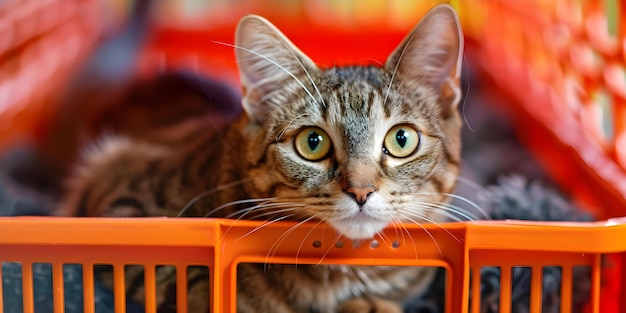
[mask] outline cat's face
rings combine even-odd
[[[461,123],[456,108],[460,95],[459,79],[462,50],[462,37],[455,14],[449,6],[439,6],[430,12],[389,57],[384,67],[362,66],[320,69],[268,22],[260,17],[250,16],[241,20],[237,34],[237,55],[244,92],[244,105],[251,121],[245,131],[248,142],[249,175],[253,178],[260,197],[275,197],[272,201],[294,203],[292,209],[277,209],[273,217],[286,216],[293,219],[326,221],[349,238],[369,238],[393,222],[441,222],[446,215],[445,202],[454,187],[457,176],[460,150],[459,133]]]

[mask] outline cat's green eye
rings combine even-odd
[[[327,157],[331,149],[332,145],[328,134],[319,128],[315,127],[307,127],[302,130],[296,135],[294,144],[297,152],[303,158],[310,161],[318,161]]]
[[[384,141],[384,152],[396,158],[404,158],[410,156],[418,149],[420,142],[420,135],[418,131],[409,125],[401,124],[402,125],[397,125],[390,129],[386,135]]]

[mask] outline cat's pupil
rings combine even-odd
[[[315,132],[311,132],[308,137],[308,144],[311,151],[315,151],[319,145],[321,140],[323,140],[322,136]]]
[[[407,137],[408,133],[404,130],[401,129],[396,132],[396,140],[398,144],[401,148],[404,148],[407,142]]]

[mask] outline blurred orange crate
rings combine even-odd
[[[203,219],[90,219],[14,217],[0,219],[0,262],[21,262],[23,268],[24,312],[34,312],[31,264],[43,262],[53,264],[55,312],[63,312],[62,264],[84,264],[84,312],[94,312],[93,264],[114,264],[116,277],[123,278],[123,265],[142,264],[147,270],[163,263],[178,266],[178,280],[184,282],[187,265],[203,265],[210,268],[212,312],[234,312],[236,265],[242,262],[311,264],[409,265],[438,266],[446,269],[446,312],[479,312],[479,302],[468,300],[480,298],[479,272],[484,265],[501,267],[500,312],[510,312],[512,266],[532,267],[530,312],[540,312],[542,266],[562,267],[561,313],[570,312],[572,268],[581,265],[592,266],[592,293],[588,312],[621,312],[626,310],[626,274],[616,269],[606,271],[601,285],[601,257],[607,255],[623,268],[626,263],[626,226],[617,220],[595,223],[487,222],[434,225],[404,225],[407,231],[390,228],[383,236],[357,247],[337,245],[338,239],[323,226],[277,222],[268,225],[256,222]],[[451,1],[459,12],[466,34],[468,56],[480,64],[480,77],[493,84],[493,89],[508,95],[519,120],[517,124],[525,141],[563,188],[581,202],[599,209],[593,213],[603,220],[626,214],[626,132],[625,123],[626,73],[625,60],[626,3],[615,0],[545,0],[477,1]],[[239,1],[235,7],[224,1],[209,1],[197,19],[189,19],[179,7],[194,1],[169,2],[157,13],[158,27],[136,70],[148,74],[168,66],[189,68],[237,84],[232,48],[214,42],[231,43],[236,21],[247,12],[267,16],[311,58],[324,65],[381,61],[429,7],[441,1],[345,1]],[[101,3],[94,0],[49,0],[38,2],[8,2],[0,4],[0,96],[0,146],[6,147],[20,139],[45,131],[45,118],[60,87],[93,45],[102,27],[98,12]],[[116,281],[115,311],[124,312],[123,281]],[[56,17],[29,30],[24,21],[47,20],[37,14],[59,11]],[[147,312],[154,311],[154,289],[146,293]],[[179,289],[178,311],[186,312],[184,287]],[[47,76],[33,75],[33,68],[48,68]],[[154,274],[146,270],[146,282],[155,282]],[[124,5],[115,8],[124,13]]]

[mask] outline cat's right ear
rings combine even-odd
[[[243,105],[247,112],[255,121],[262,122],[274,109],[272,101],[266,101],[275,96],[275,91],[279,90],[284,87],[285,83],[317,68],[315,64],[280,32],[277,28],[264,18],[254,15],[250,15],[243,18],[238,24],[235,41],[235,51],[238,64],[240,77],[243,88]]]
[[[422,19],[418,26],[411,32],[388,58],[385,67],[394,72],[396,82],[401,81],[411,88],[418,86],[428,86],[440,94],[444,115],[455,108],[461,97],[460,77],[463,54],[463,36],[458,17],[453,8],[447,4],[441,4],[430,10]]]

